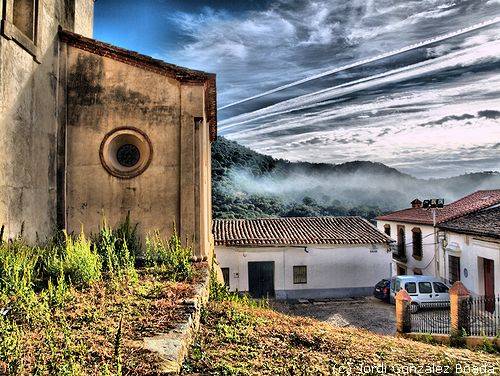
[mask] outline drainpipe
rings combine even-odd
[[[285,297],[285,299],[288,299],[288,297],[286,293],[286,262],[285,249],[284,247],[282,252],[283,254],[283,290]]]
[[[436,208],[432,208],[433,226],[434,242],[435,254],[434,259],[435,257],[435,275],[438,279],[440,277],[439,264],[439,249],[437,233],[436,228]]]

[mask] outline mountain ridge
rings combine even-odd
[[[408,207],[413,198],[443,197],[449,202],[479,189],[500,188],[500,173],[495,171],[476,172],[445,178],[420,179],[378,162],[358,160],[337,164],[302,162],[292,162],[262,154],[223,137],[219,137],[212,147],[212,161],[214,218],[253,218],[259,216],[352,215],[359,215],[372,220],[376,215]]]

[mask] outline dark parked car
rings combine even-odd
[[[375,297],[383,301],[388,302],[389,302],[390,296],[390,280],[388,279],[382,279],[382,280],[378,282],[375,286],[373,294]]]

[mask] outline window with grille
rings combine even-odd
[[[460,258],[455,256],[449,255],[448,262],[449,260],[449,283],[452,284],[457,281],[460,281]]]
[[[422,259],[423,251],[422,237],[422,233],[420,228],[413,228],[412,231],[412,241],[413,257],[417,259]]]
[[[307,266],[293,266],[293,283],[296,284],[306,284],[307,282]]]
[[[406,254],[406,245],[405,234],[405,230],[404,226],[398,226],[397,243],[397,249],[398,255],[403,258]]]

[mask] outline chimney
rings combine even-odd
[[[416,198],[412,201],[411,202],[411,207],[414,208],[421,208],[422,206],[422,201],[421,201],[417,198]]]

